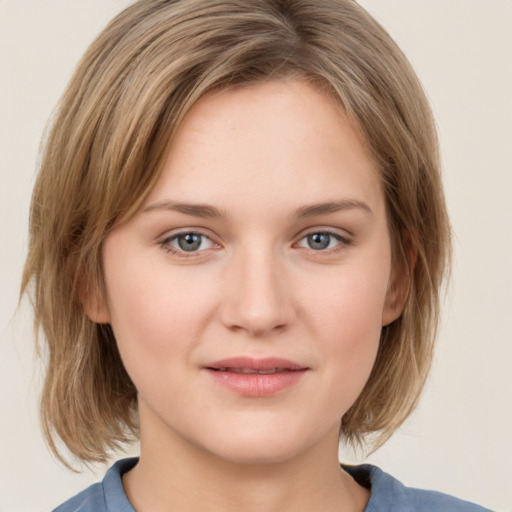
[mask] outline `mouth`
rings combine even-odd
[[[293,371],[301,371],[299,370],[292,370],[288,368],[275,368],[264,370],[258,370],[251,368],[222,367],[220,368],[207,368],[215,371],[226,372],[230,372],[249,375],[253,374],[264,375],[268,375],[278,373]]]
[[[269,358],[257,359],[245,357],[239,357],[218,361],[204,366],[203,369],[212,377],[214,381],[233,392],[246,397],[263,397],[276,394],[297,384],[310,368],[294,362],[279,358]]]

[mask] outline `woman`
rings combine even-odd
[[[441,494],[410,490],[374,467],[338,467],[337,442],[359,444],[372,435],[374,447],[382,444],[413,410],[429,369],[438,313],[438,295],[449,254],[449,228],[440,180],[436,138],[428,103],[408,62],[382,28],[353,1],[141,1],[124,10],[103,32],[86,53],[62,99],[49,134],[33,199],[30,246],[23,286],[33,279],[36,320],[43,329],[50,354],[43,398],[43,425],[53,451],[58,436],[75,456],[86,462],[106,460],[108,450],[140,435],[141,458],[120,461],[107,474],[103,483],[90,488],[56,510],[388,510],[484,510]]]

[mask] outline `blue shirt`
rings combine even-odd
[[[395,479],[378,468],[370,465],[350,466],[342,466],[359,484],[371,489],[371,497],[363,512],[491,512],[490,510],[468,502],[437,492],[408,488]],[[137,457],[119,460],[107,472],[102,482],[94,484],[56,508],[53,512],[135,512],[124,491],[122,484],[122,475],[134,467],[138,461]]]

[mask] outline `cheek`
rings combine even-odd
[[[388,283],[388,273],[377,269],[373,272],[367,267],[360,266],[363,268],[342,268],[333,272],[324,279],[326,286],[322,287],[317,280],[316,286],[308,286],[309,290],[315,290],[309,297],[307,314],[314,325],[321,326],[330,331],[330,338],[335,338],[340,335],[347,336],[348,340],[356,344],[361,343],[368,336],[380,333]],[[356,333],[362,334],[358,337]]]
[[[128,260],[116,259],[112,253],[111,259],[105,257],[109,308],[112,326],[121,355],[129,373],[135,380],[136,376],[131,374],[148,365],[154,368],[173,365],[179,355],[192,351],[198,342],[201,329],[214,312],[214,297],[206,279],[196,276],[191,278],[191,274],[162,263],[161,254],[156,261],[146,258],[132,258]],[[110,261],[116,261],[115,265],[107,266]]]
[[[321,287],[309,288],[317,290],[310,298],[308,305],[303,314],[312,330],[311,338],[322,343],[323,349],[322,364],[327,370],[336,398],[349,405],[357,398],[368,378],[374,364],[379,345],[382,326],[382,315],[385,302],[388,279],[387,271],[381,267],[372,268],[362,265],[337,269],[326,281],[329,292],[321,291]]]

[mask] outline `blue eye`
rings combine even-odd
[[[329,232],[315,232],[307,235],[301,239],[298,245],[301,247],[312,249],[316,251],[321,251],[334,248],[341,244],[348,244],[348,242],[339,236],[333,234]]]
[[[176,234],[164,240],[161,245],[169,250],[173,252],[183,252],[192,253],[211,248],[214,244],[207,236],[200,233],[190,232]]]

